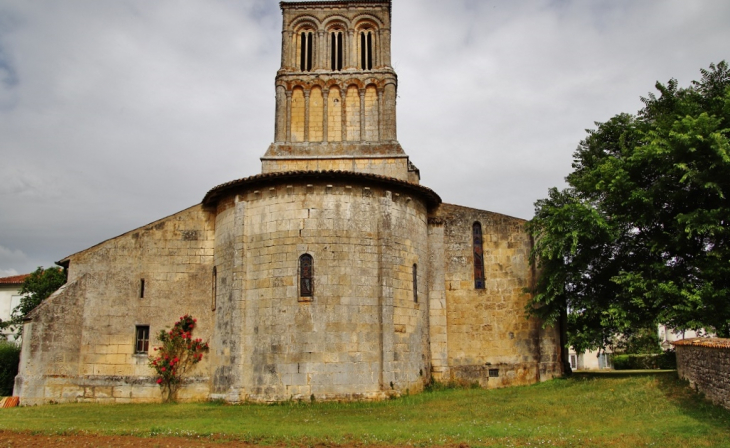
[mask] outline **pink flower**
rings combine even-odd
[[[161,369],[162,372],[165,372],[166,370],[165,366],[164,368],[163,366]]]
[[[157,380],[157,384],[161,384],[163,380],[161,379],[163,378],[158,378]]]

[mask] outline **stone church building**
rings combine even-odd
[[[283,16],[281,67],[275,77],[276,105],[274,140],[263,156],[261,174],[224,183],[209,190],[199,204],[71,255],[57,262],[67,270],[68,282],[28,316],[24,329],[21,363],[14,390],[24,405],[75,401],[158,402],[162,396],[147,362],[157,334],[187,312],[197,318],[196,336],[210,342],[210,352],[195,368],[180,393],[181,400],[272,401],[295,399],[377,399],[421,390],[430,380],[474,382],[488,388],[536,383],[562,374],[559,332],[534,318],[526,319],[524,310],[535,274],[528,261],[532,242],[521,219],[442,202],[437,193],[419,183],[420,173],[398,142],[396,132],[397,77],[391,65],[391,0],[333,0],[280,3]]]

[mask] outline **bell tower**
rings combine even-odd
[[[281,66],[276,75],[276,119],[274,141],[262,159],[262,173],[289,171],[339,170],[377,174],[417,183],[419,179],[418,171],[411,163],[396,138],[396,109],[397,77],[391,65],[391,0],[335,0],[328,1],[280,2],[283,15]]]

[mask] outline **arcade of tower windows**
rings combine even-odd
[[[282,59],[282,68],[305,72],[321,69],[335,71],[351,68],[362,70],[368,70],[389,65],[389,54],[384,54],[389,46],[390,30],[383,27],[376,17],[368,15],[361,15],[352,20],[339,16],[328,17],[321,23],[315,16],[301,16],[284,31]]]

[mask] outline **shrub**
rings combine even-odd
[[[16,374],[17,376],[20,354],[20,346],[12,342],[4,341],[0,341],[0,396],[9,396],[13,394],[14,381]]]
[[[192,339],[192,334],[197,322],[192,316],[186,314],[180,318],[169,332],[164,330],[159,331],[158,339],[163,345],[154,349],[158,353],[157,357],[149,357],[149,364],[158,374],[157,382],[162,389],[164,402],[175,401],[185,373],[203,358],[203,353],[209,350],[208,344],[200,339]]]
[[[652,369],[676,369],[676,353],[670,350],[660,354],[617,354],[613,355],[614,370]]]

